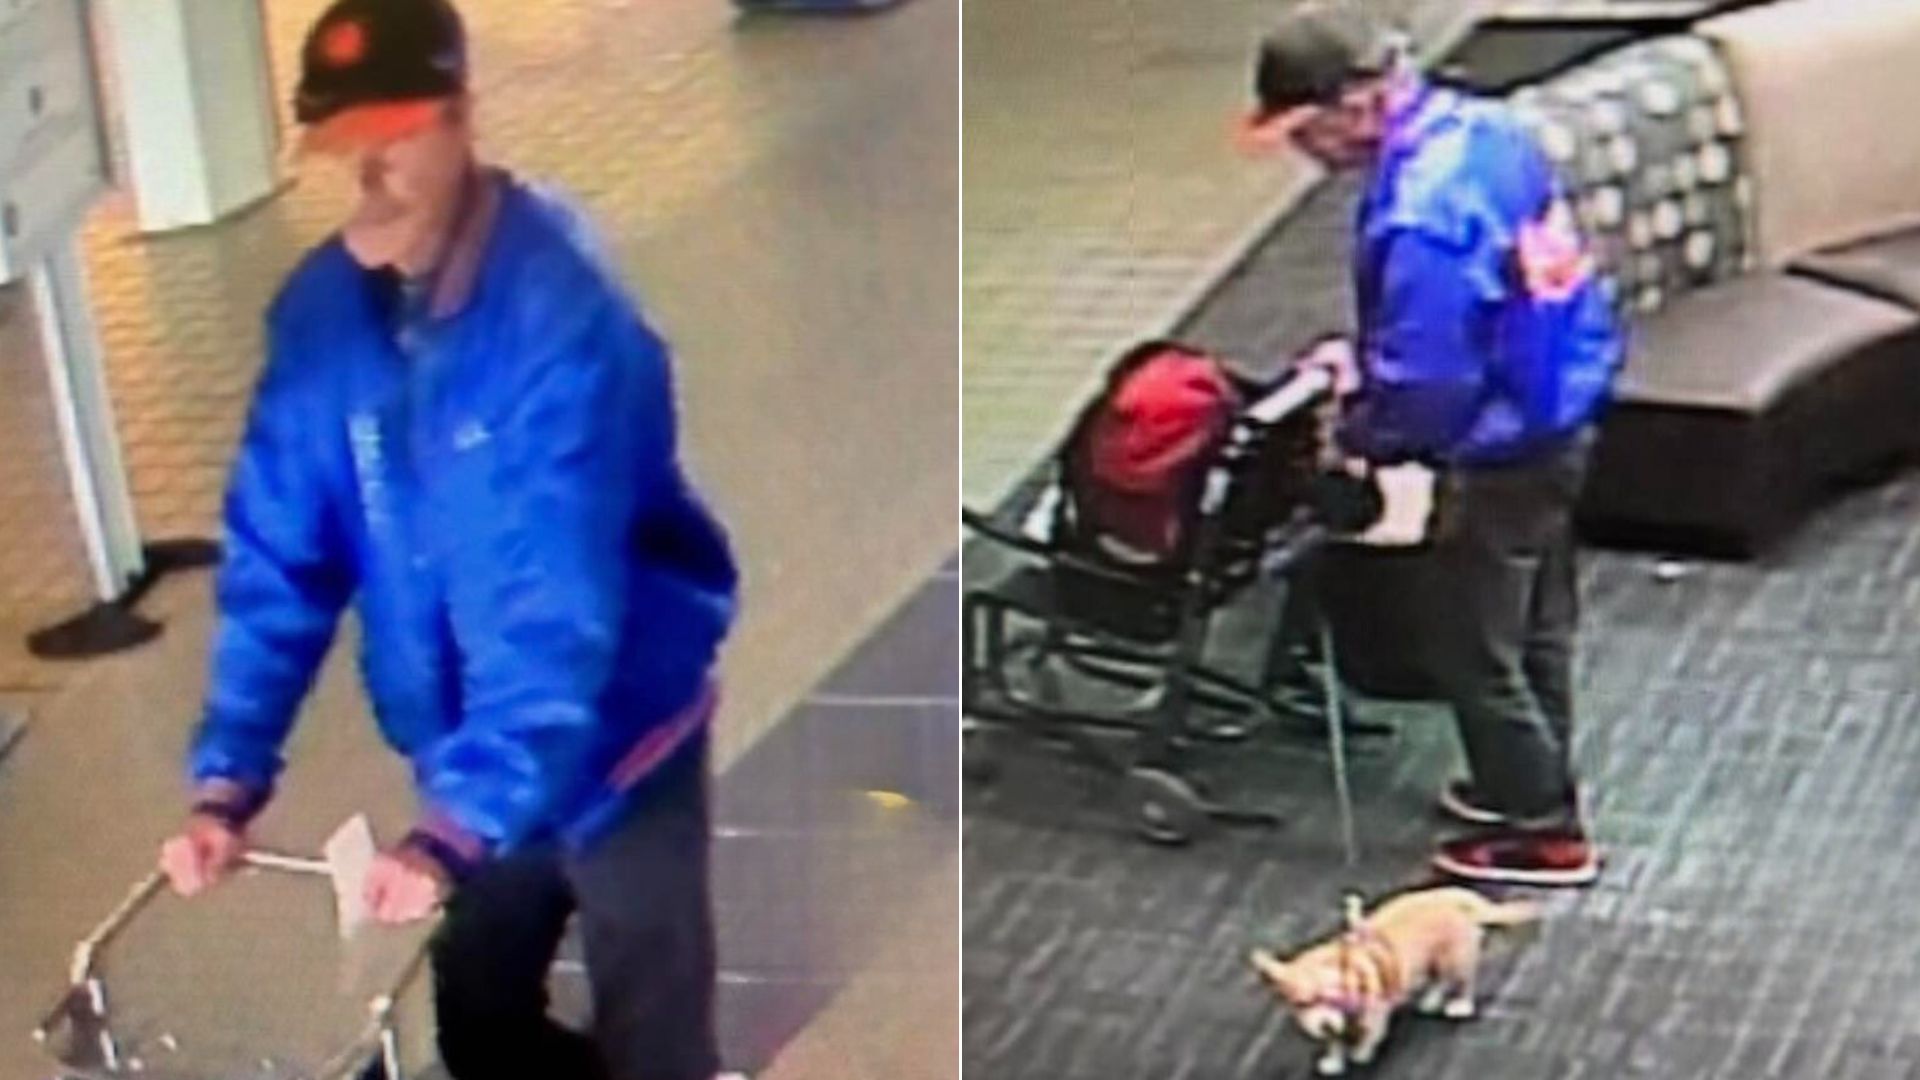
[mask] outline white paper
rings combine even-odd
[[[1382,516],[1373,526],[1354,539],[1360,544],[1377,547],[1410,547],[1418,545],[1426,540],[1434,508],[1435,473],[1416,463],[1377,469],[1375,479],[1384,501]]]
[[[377,845],[369,822],[364,814],[357,814],[346,821],[327,841],[324,848],[335,896],[339,932],[342,939],[350,939],[370,918],[364,899],[365,882],[377,852]]]

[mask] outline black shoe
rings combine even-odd
[[[1481,826],[1503,826],[1509,823],[1507,816],[1492,808],[1487,803],[1468,780],[1453,780],[1443,787],[1438,799],[1438,805],[1444,813],[1464,823]]]

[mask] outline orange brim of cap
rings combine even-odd
[[[1243,155],[1250,158],[1270,156],[1288,147],[1294,133],[1304,120],[1297,109],[1271,113],[1255,108],[1238,115],[1233,119],[1231,137],[1234,146]]]
[[[300,154],[349,155],[377,148],[425,129],[435,122],[444,106],[442,98],[364,105],[344,110],[306,129],[299,144]]]

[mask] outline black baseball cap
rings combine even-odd
[[[433,121],[443,100],[465,93],[468,81],[467,41],[462,19],[448,0],[336,0],[313,25],[303,45],[301,75],[295,98],[295,117],[306,127],[305,148],[324,151],[354,149],[403,136]]]
[[[1311,0],[1287,13],[1261,43],[1256,64],[1254,86],[1258,114],[1267,118],[1297,106],[1329,103],[1354,82],[1386,73],[1393,56],[1393,38],[1387,25],[1364,10],[1362,0],[1322,3]]]

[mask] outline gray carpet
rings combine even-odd
[[[1656,580],[1650,556],[1587,552],[1579,756],[1608,863],[1595,889],[1551,898],[1550,919],[1532,940],[1496,942],[1483,986],[1484,1016],[1471,1024],[1404,1020],[1372,1075],[1439,1080],[1920,1076],[1920,915],[1907,894],[1920,833],[1912,818],[1920,787],[1920,480],[1909,478],[1843,498],[1761,564],[1692,566],[1677,581]],[[1220,831],[1183,850],[1155,849],[1134,839],[1104,777],[1045,749],[1018,747],[997,784],[965,791],[963,1037],[967,1075],[1002,1080],[1159,1080],[1306,1075],[1309,1051],[1256,986],[1243,960],[1251,944],[1299,945],[1337,926],[1339,893],[1350,884],[1372,893],[1421,881],[1433,842],[1448,831],[1430,801],[1458,757],[1447,717],[1430,709],[1397,707],[1400,740],[1356,764],[1361,865],[1344,872],[1325,753],[1311,747],[1265,744],[1228,753],[1221,783],[1269,801],[1288,817],[1281,829]],[[1346,192],[1332,187],[1315,196],[1195,315],[1186,336],[1247,360],[1272,358],[1343,316]],[[1223,650],[1249,643],[1274,610],[1268,594],[1249,597]],[[967,553],[969,585],[997,561],[977,548]]]

